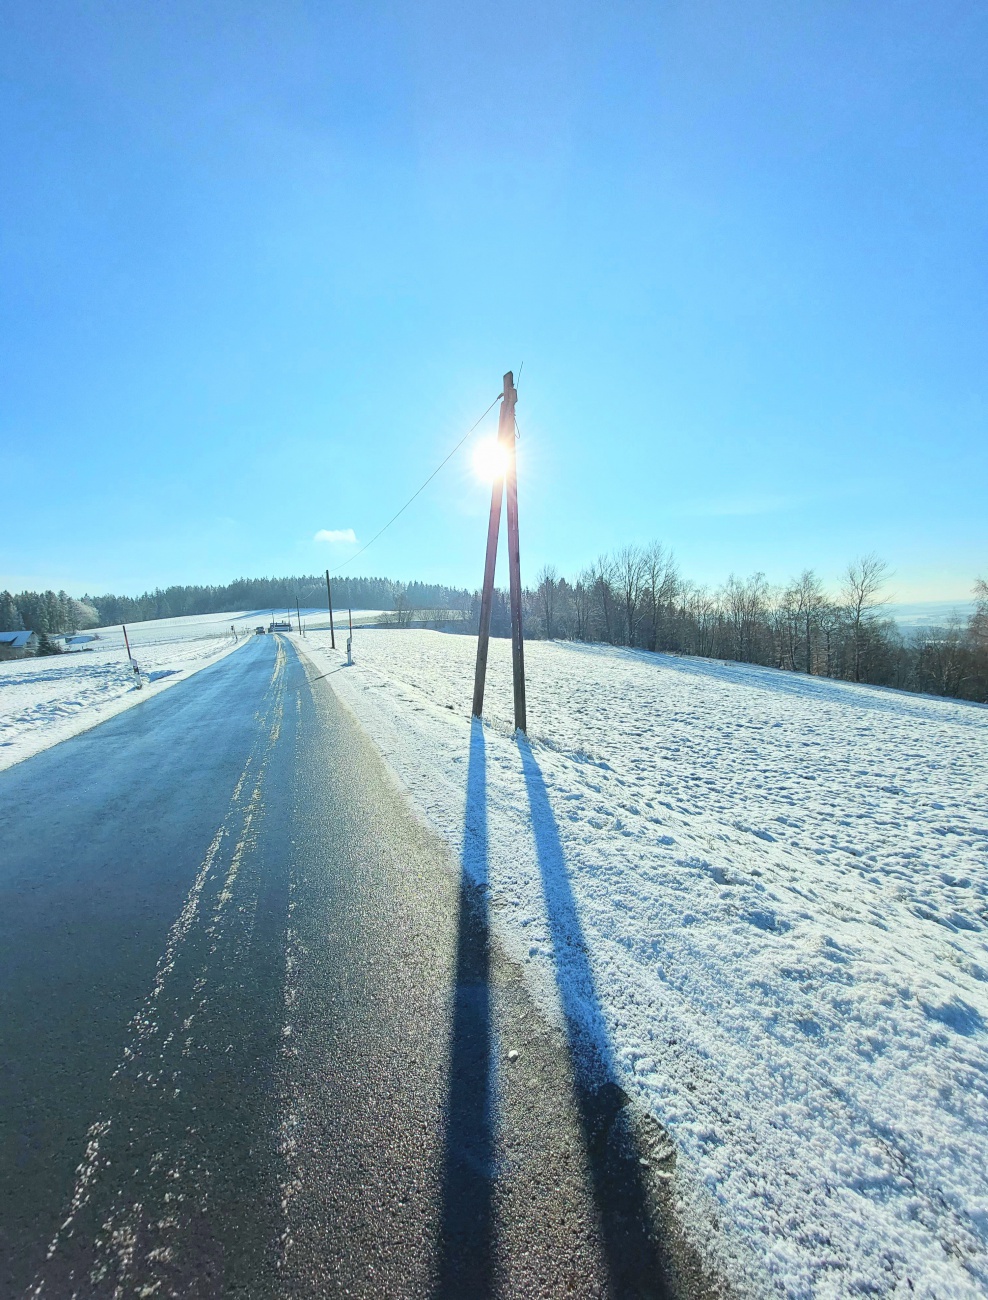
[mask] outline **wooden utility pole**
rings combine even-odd
[[[297,618],[299,635],[301,635],[301,630],[302,632],[300,613],[298,595],[296,598]]]
[[[326,580],[329,610],[331,637],[331,648],[335,650],[335,633],[333,619],[333,611],[329,571],[327,569],[326,574]]]
[[[514,710],[515,731],[527,733],[527,710],[522,619],[522,593],[520,571],[520,560],[514,406],[517,395],[512,386],[513,399],[511,403],[510,432],[505,444],[507,458],[505,475],[510,609],[511,618]],[[506,378],[506,386],[510,379],[510,374]]]
[[[515,407],[517,398],[512,371],[504,375],[503,397],[499,420],[498,443],[504,455],[505,471],[493,482],[481,607],[472,715],[481,718],[483,710],[501,507],[505,486],[507,491],[509,583],[511,608],[515,728],[524,732],[527,725],[521,608],[520,561],[518,526],[517,483],[515,448]]]

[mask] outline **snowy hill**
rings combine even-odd
[[[493,724],[471,734],[469,716],[475,640],[430,632],[378,630],[356,636],[356,666],[329,679],[369,731],[422,814],[450,841],[470,873],[488,879],[495,930],[552,1016],[581,1016],[626,1090],[666,1128],[679,1152],[672,1186],[694,1231],[744,1289],[800,1296],[984,1296],[988,1282],[988,708],[736,665],[566,644],[527,645],[531,748],[510,737],[510,647],[493,641],[487,699]],[[322,673],[339,660],[319,633],[303,645]]]

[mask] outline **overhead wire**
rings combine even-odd
[[[470,427],[464,435],[421,485],[381,529],[361,548],[341,564],[329,571],[335,573],[350,564],[379,539],[404,512],[429,484],[463,445],[483,421],[501,398],[503,394],[499,392],[482,414]],[[207,620],[203,619],[198,625],[203,627],[218,623],[227,623],[227,617],[221,616]],[[234,616],[234,621],[256,617],[260,611],[253,611]],[[203,616],[179,616],[178,621],[192,620]],[[161,621],[172,621],[171,620],[137,620],[134,626],[139,628],[142,622]],[[109,624],[104,627],[108,629],[119,625]]]
[[[372,545],[404,512],[429,484],[466,441],[482,422],[501,398],[503,393],[498,393],[495,398],[459,441],[422,484],[392,517],[369,541],[350,557],[329,572],[336,573],[351,563]]]

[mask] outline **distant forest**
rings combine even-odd
[[[734,575],[714,590],[683,577],[671,552],[657,542],[648,547],[630,546],[601,557],[571,580],[548,565],[522,599],[525,633],[528,638],[568,639],[753,663],[801,673],[988,702],[988,584],[983,578],[974,583],[975,612],[968,618],[906,634],[884,612],[888,567],[874,554],[849,563],[838,590],[828,592],[811,569],[785,584],[772,587],[761,572],[744,579]],[[64,592],[0,592],[0,631],[27,629],[49,634],[150,619],[278,608],[324,606],[326,597],[324,576],[239,579],[225,586],[175,586],[132,597],[107,594],[73,599]],[[333,606],[389,611],[385,621],[402,626],[419,624],[475,634],[479,623],[479,593],[440,585],[360,577],[333,579]],[[497,637],[511,634],[507,594],[496,590],[490,631]]]
[[[94,608],[68,596],[65,591],[54,592],[50,590],[43,592],[23,591],[14,596],[8,591],[0,591],[0,632],[30,630],[40,634],[74,632],[84,627],[97,625],[99,621]]]
[[[226,585],[188,585],[159,588],[136,597],[107,594],[70,598],[65,592],[0,592],[0,632],[27,629],[40,633],[59,634],[89,627],[141,622],[151,619],[293,607],[297,599],[302,607],[327,605],[325,575],[258,579],[240,578]],[[435,584],[401,583],[381,577],[332,578],[333,602],[336,608],[393,610],[396,602],[418,607],[470,611],[473,593]]]

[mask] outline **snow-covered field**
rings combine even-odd
[[[679,1153],[673,1182],[687,1221],[743,1290],[799,1296],[984,1297],[988,1280],[988,708],[734,665],[595,647],[539,643],[527,645],[531,749],[510,737],[510,645],[492,641],[487,698],[489,725],[471,741],[470,713],[475,640],[425,631],[373,630],[355,638],[355,665],[326,678],[373,737],[420,811],[456,848],[470,872],[488,876],[496,931],[551,1015],[582,1015],[621,1075],[622,1085],[668,1129]],[[302,647],[324,673],[338,663],[322,634],[308,635]]]
[[[229,625],[236,623],[239,635],[254,616],[232,614],[223,616],[211,615],[187,619],[157,620],[128,627],[132,650],[145,679],[143,689],[136,690],[120,627],[93,630],[100,636],[85,650],[74,650],[60,655],[0,662],[0,771],[145,700],[213,662],[236,647]]]

